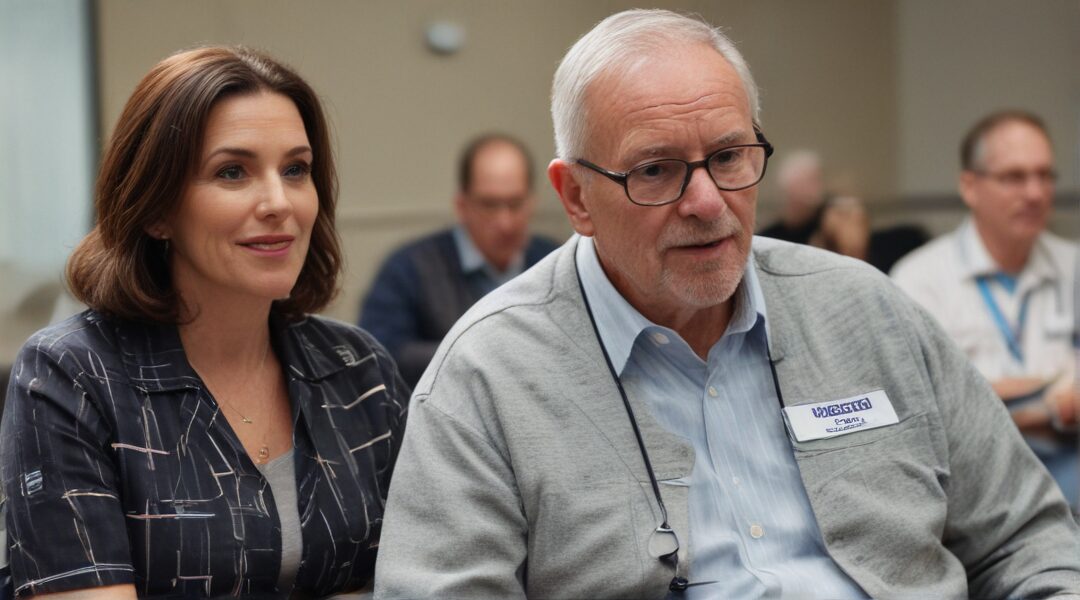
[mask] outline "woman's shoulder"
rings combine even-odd
[[[26,393],[35,393],[52,398],[58,403],[68,404],[84,397],[91,398],[98,397],[94,390],[104,386],[111,390],[120,390],[128,379],[123,360],[124,355],[118,343],[119,336],[115,323],[90,309],[37,331],[23,345],[13,363],[4,412],[8,414]],[[73,386],[78,386],[84,393],[76,394],[72,393]]]
[[[115,324],[98,312],[88,309],[42,329],[33,334],[22,347],[19,356],[38,355],[45,355],[57,360],[72,352],[81,353],[89,352],[93,354],[108,354],[116,352]]]
[[[154,374],[160,374],[162,365],[168,366],[177,351],[182,352],[175,325],[136,322],[113,318],[89,309],[40,330],[31,336],[21,349],[15,365],[55,365],[72,377],[87,375],[95,379],[123,380],[133,377],[132,373],[145,373],[147,368],[155,368]]]

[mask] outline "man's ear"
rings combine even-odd
[[[974,209],[977,202],[977,196],[974,189],[978,175],[974,172],[969,170],[963,170],[960,174],[958,182],[958,190],[963,201],[969,209]]]
[[[590,214],[583,201],[582,187],[571,164],[561,159],[554,159],[548,166],[547,173],[550,181],[556,191],[574,229],[578,233],[584,236],[594,236],[594,228]]]

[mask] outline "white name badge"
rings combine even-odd
[[[784,407],[783,413],[789,429],[794,435],[797,441],[802,442],[833,437],[895,424],[900,422],[884,390],[878,390],[846,399]]]

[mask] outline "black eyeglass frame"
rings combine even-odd
[[[761,131],[755,125],[754,130],[757,143],[733,145],[721,148],[711,153],[702,160],[691,162],[672,158],[653,161],[645,163],[625,172],[618,172],[603,168],[587,160],[579,158],[573,161],[578,164],[602,175],[621,185],[628,200],[635,205],[648,207],[661,206],[674,203],[680,200],[683,196],[695,171],[699,168],[704,168],[718,189],[725,191],[739,191],[755,186],[763,179],[767,169],[768,161],[774,152],[774,148]],[[677,161],[687,165],[687,170],[679,194],[670,200],[654,203],[644,203],[636,201],[630,195],[627,182],[630,173],[637,170],[659,162]],[[746,147],[762,147],[765,151],[765,158],[761,172],[757,180],[747,185],[734,188],[724,187],[717,183],[707,166],[709,161],[718,154],[733,149]]]

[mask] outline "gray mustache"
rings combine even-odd
[[[698,221],[691,221],[681,222],[664,231],[660,237],[660,247],[665,248],[681,246],[704,245],[729,237],[737,236],[743,232],[743,228],[740,222],[730,213],[726,213],[726,218],[708,222]]]

